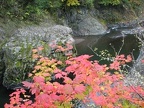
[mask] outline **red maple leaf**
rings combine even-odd
[[[66,84],[63,89],[64,89],[65,94],[72,94],[73,93],[73,89],[72,85],[68,84]]]
[[[33,83],[31,83],[27,81],[24,81],[22,82],[25,87],[30,88],[32,87]]]
[[[58,73],[54,76],[57,78],[62,78],[63,77],[61,73]]]
[[[85,91],[86,87],[84,85],[80,84],[78,85],[76,85],[74,89],[76,93],[81,93]]]

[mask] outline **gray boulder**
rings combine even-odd
[[[44,46],[44,50],[41,52],[39,53],[42,54],[44,56],[48,56],[50,55],[52,50],[49,46],[49,45],[58,44],[59,42],[63,44],[70,43],[68,44],[72,44],[74,43],[74,39],[72,37],[71,32],[72,34],[72,30],[71,28],[59,25],[54,25],[56,26],[50,27],[34,26],[24,27],[19,29],[15,31],[14,35],[9,38],[8,42],[3,46],[4,54],[5,67],[5,71],[3,79],[3,85],[8,88],[10,89],[14,89],[19,87],[22,85],[18,85],[23,81],[28,79],[27,78],[28,73],[32,71],[35,62],[32,58],[32,49],[40,46]]]
[[[104,26],[95,18],[90,15],[82,15],[80,16],[79,17],[80,20],[77,24],[77,25],[76,29],[73,29],[74,33],[77,35],[85,36],[88,35],[100,35],[105,33],[106,32],[106,28],[104,28]]]
[[[101,21],[98,21],[97,16],[98,13],[97,13],[95,9],[89,10],[85,8],[80,7],[82,8],[73,9],[73,8],[69,10],[69,11],[64,14],[66,14],[66,18],[64,24],[65,24],[69,25],[72,29],[73,30],[73,34],[76,36],[81,36],[96,35],[100,35],[105,33],[106,31],[106,27],[99,22]]]

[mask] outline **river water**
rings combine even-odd
[[[78,55],[86,54],[93,55],[94,55],[91,60],[101,60],[99,59],[101,58],[94,53],[98,53],[103,50],[108,50],[111,55],[114,56],[115,54],[115,52],[119,52],[121,54],[132,54],[136,60],[137,56],[138,58],[139,52],[139,41],[134,34],[131,34],[123,35],[121,31],[123,30],[127,30],[130,28],[123,28],[120,30],[114,29],[107,33],[103,35],[97,36],[78,37],[74,37],[76,41],[76,45]],[[4,108],[3,107],[6,102],[9,102],[9,94],[13,91],[9,90],[8,90],[1,85],[0,86],[0,108]],[[94,48],[95,49],[97,48],[98,50],[94,52]]]
[[[0,108],[4,108],[4,104],[9,102],[9,97],[10,99],[9,94],[12,93],[12,90],[8,90],[4,87],[1,85],[0,86]]]
[[[95,36],[79,37],[75,37],[76,40],[76,47],[78,55],[87,54],[92,55],[94,56],[90,59],[93,60],[99,60],[102,58],[97,55],[98,54],[100,55],[102,51],[104,51],[110,54],[112,55],[110,56],[114,56],[118,54],[124,54],[126,55],[131,54],[135,60],[136,60],[139,54],[141,44],[136,34],[122,34],[121,31],[114,30],[110,32],[100,36]],[[77,41],[81,40],[82,41],[78,42]]]

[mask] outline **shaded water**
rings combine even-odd
[[[9,94],[12,93],[12,90],[8,90],[4,87],[1,85],[0,86],[0,108],[4,108],[4,104],[9,102],[9,97],[10,99]]]
[[[101,51],[106,50],[113,56],[117,55],[117,53],[120,54],[124,54],[126,55],[131,54],[134,58],[136,60],[139,54],[140,48],[140,42],[137,37],[133,34],[133,35],[131,34],[122,36],[120,33],[118,36],[118,33],[115,37],[115,34],[111,33],[110,34],[106,34],[102,36],[93,36],[83,37],[84,41],[81,42],[76,44],[77,51],[78,55],[86,54],[93,55],[92,59],[90,60],[98,60],[102,59],[100,57],[96,55],[97,54],[95,53],[100,54]],[[76,37],[76,39],[79,39],[79,37]],[[95,51],[93,50],[98,49]]]

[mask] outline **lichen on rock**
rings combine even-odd
[[[8,41],[3,47],[4,52],[5,70],[3,80],[3,85],[8,88],[11,89],[13,89],[18,88],[18,87],[22,81],[27,80],[27,76],[29,72],[31,72],[35,63],[35,62],[32,58],[32,49],[35,48],[42,46],[44,47],[44,51],[43,51],[40,53],[44,56],[49,56],[50,52],[51,54],[51,49],[49,46],[49,45],[54,43],[57,44],[58,42],[74,44],[74,40],[72,37],[71,32],[72,34],[72,30],[71,28],[59,25],[56,25],[52,27],[30,26],[31,27],[28,27],[20,28],[15,31],[14,35],[10,37]]]

